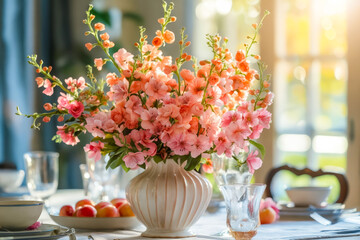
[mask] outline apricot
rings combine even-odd
[[[97,211],[100,211],[98,210],[108,205],[112,205],[111,204],[110,202],[102,201],[98,203],[94,206]]]
[[[268,224],[273,223],[276,219],[276,214],[275,210],[270,207],[268,208],[266,208],[260,211],[260,220],[261,224]]]
[[[92,200],[86,199],[81,199],[83,200],[79,200],[75,205],[75,209],[76,209],[85,205],[88,205],[95,206],[95,204]]]
[[[103,207],[98,210],[96,217],[120,217],[120,215],[116,207],[112,205],[107,205]]]
[[[76,216],[79,217],[96,217],[97,213],[97,211],[94,206],[90,205],[86,205],[79,207],[76,211]]]
[[[59,216],[73,216],[74,214],[74,208],[70,205],[65,205],[61,207],[60,211]]]
[[[125,203],[127,203],[127,200],[124,198],[115,198],[110,201],[112,205],[113,204],[116,208],[118,208]]]
[[[119,213],[121,217],[126,217],[135,216],[131,208],[129,202],[128,204],[127,202],[123,204],[119,207],[118,208]]]

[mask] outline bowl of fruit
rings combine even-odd
[[[135,216],[128,201],[123,198],[115,198],[110,201],[103,201],[96,203],[88,199],[82,199],[76,202],[75,206],[69,205],[64,205],[59,209],[58,213],[52,209],[49,214],[52,220],[58,224],[67,227],[79,229],[105,230],[124,229],[132,229],[140,225],[140,223]]]

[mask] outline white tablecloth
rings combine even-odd
[[[353,239],[360,239],[360,225],[355,223],[341,222],[328,226],[324,226],[314,221],[279,221],[275,223],[260,226],[257,235],[252,239],[256,240],[291,239],[344,239],[348,240]],[[215,213],[206,212],[192,228],[191,230],[196,234],[196,237],[188,238],[182,238],[185,239],[193,240],[214,239],[232,239],[216,236],[216,234],[226,229],[225,218],[226,218],[225,209],[222,208]],[[140,237],[141,232],[145,230],[145,226],[141,226],[134,230],[102,231],[76,230],[76,238],[81,240],[88,239],[89,234],[96,240],[120,239],[127,240],[131,240],[150,239]],[[49,204],[53,206],[61,206],[65,204],[72,204],[84,197],[82,190],[59,190],[54,196],[49,199]],[[45,210],[44,210],[40,218],[41,222],[46,223],[55,224],[51,219]]]

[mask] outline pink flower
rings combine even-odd
[[[216,114],[209,108],[201,115],[199,122],[202,128],[204,128],[207,134],[210,138],[211,141],[215,136],[219,130],[219,129],[221,118]]]
[[[145,162],[144,156],[145,156],[143,152],[139,152],[133,153],[134,152],[130,152],[125,156],[124,156],[123,160],[125,163],[126,167],[127,167],[134,170],[138,168],[138,166],[144,164]]]
[[[235,122],[242,119],[242,117],[241,113],[233,111],[229,111],[225,113],[224,113],[222,117],[221,126],[223,127],[227,127],[230,123]]]
[[[119,82],[111,87],[111,92],[113,93],[112,98],[116,103],[121,101],[125,99],[128,95],[129,82],[125,79],[119,81],[117,81]]]
[[[208,137],[204,135],[201,135],[197,137],[196,136],[194,144],[192,145],[190,150],[191,152],[191,156],[194,158],[198,157],[200,155],[204,152],[210,149],[211,145],[210,140],[209,142],[209,137]]]
[[[242,113],[248,112],[249,103],[247,102],[242,102],[241,105],[238,106],[237,111],[241,112]]]
[[[51,83],[48,79],[46,79],[43,86],[44,86],[45,90],[44,89],[43,93],[49,96],[53,95],[54,91]]]
[[[237,121],[236,123],[231,123],[225,130],[225,132],[230,141],[240,143],[244,142],[244,138],[245,140],[251,133],[251,131],[248,125],[245,123],[241,121]]]
[[[141,118],[142,120],[141,125],[144,129],[148,129],[151,133],[154,133],[155,127],[156,129],[157,121],[156,121],[158,114],[158,109],[154,108],[150,108],[149,110],[144,110],[141,114]]]
[[[57,106],[59,110],[64,110],[69,108],[70,102],[72,99],[73,98],[69,95],[65,95],[64,93],[59,93],[62,95],[60,96],[59,96],[57,100],[58,104],[58,106]]]
[[[157,99],[163,99],[166,95],[168,91],[168,88],[164,82],[159,79],[153,78],[151,78],[149,82],[145,84],[145,92],[151,97],[153,97]]]
[[[81,77],[77,80],[78,79],[74,79],[70,77],[70,78],[65,79],[65,83],[69,86],[66,88],[70,89],[71,92],[73,92],[77,89],[83,90],[86,86],[85,78]]]
[[[174,104],[167,104],[162,107],[158,109],[158,118],[157,120],[163,125],[167,127],[171,127],[170,118],[174,119],[178,117],[180,113],[180,108]]]
[[[268,208],[272,208],[276,213],[276,219],[279,219],[280,215],[279,217],[279,211],[280,211],[276,203],[272,198],[268,197],[269,198],[263,199],[261,200],[260,205],[260,211]]]
[[[124,48],[121,48],[115,53],[113,55],[114,58],[116,63],[118,64],[121,69],[126,70],[128,69],[128,64],[133,62],[134,61],[133,58],[134,57],[131,53],[127,52]]]
[[[94,61],[95,66],[96,66],[98,71],[101,71],[104,64],[104,62],[102,58],[95,58]]]
[[[258,139],[263,130],[263,126],[259,124],[259,125],[256,126],[252,128],[252,132],[250,136],[248,137],[251,139]]]
[[[226,136],[224,132],[220,132],[220,133],[215,141],[214,140],[215,150],[216,150],[218,155],[225,153],[226,156],[231,157],[232,153],[231,147],[231,143]]]
[[[56,133],[58,135],[59,135],[62,140],[65,144],[74,146],[75,145],[81,141],[77,138],[79,137],[74,136],[74,131],[71,129],[66,129],[68,128],[64,125],[65,126],[57,126],[58,130]]]
[[[105,134],[103,128],[103,123],[104,123],[109,119],[111,119],[111,115],[110,113],[100,112],[93,117],[90,117],[86,118],[86,123],[85,127],[94,137],[98,137],[105,138]]]
[[[265,109],[260,109],[259,111],[258,109],[258,114],[259,124],[263,126],[264,128],[268,129],[270,128],[271,118],[271,113]]]
[[[247,158],[247,163],[249,170],[250,173],[253,174],[255,170],[259,169],[262,165],[262,161],[258,156],[258,152],[257,150],[255,151],[250,153]]]
[[[104,143],[103,143],[99,141],[97,142],[91,142],[90,144],[86,144],[85,148],[84,146],[84,151],[87,152],[87,156],[90,158],[94,158],[95,161],[97,161],[101,159],[101,151],[104,147]]]
[[[251,127],[258,125],[259,121],[260,120],[256,117],[258,117],[258,113],[257,111],[255,112],[248,112],[244,113],[243,117],[246,123]]]
[[[81,115],[84,110],[84,106],[82,102],[78,101],[74,101],[69,104],[69,108],[68,110],[71,115],[75,118],[77,118]]]
[[[141,101],[139,97],[132,94],[125,104],[125,108],[128,115],[129,117],[130,115],[130,119],[134,120],[134,119],[138,120],[139,116],[142,112],[143,110]]]
[[[177,134],[171,137],[167,143],[167,146],[173,150],[174,154],[179,155],[188,155],[191,150],[193,146],[192,146],[196,141],[196,135],[192,134],[191,134],[179,133],[181,134]]]

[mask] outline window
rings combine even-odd
[[[345,172],[346,167],[347,141],[346,135],[347,131],[347,62],[346,1],[326,0],[275,0],[275,54],[274,83],[276,98],[274,109],[275,120],[273,126],[275,130],[275,141],[274,164],[279,165],[288,164],[300,168],[309,167],[315,170],[321,168],[325,170]],[[335,180],[330,177],[325,177],[314,180],[307,178],[293,176],[288,173],[281,173],[282,183],[294,185],[305,185],[311,182],[318,185],[327,185],[331,181],[334,185],[329,201],[333,201],[337,196],[339,189]],[[280,199],[286,199],[286,193],[279,191]]]

